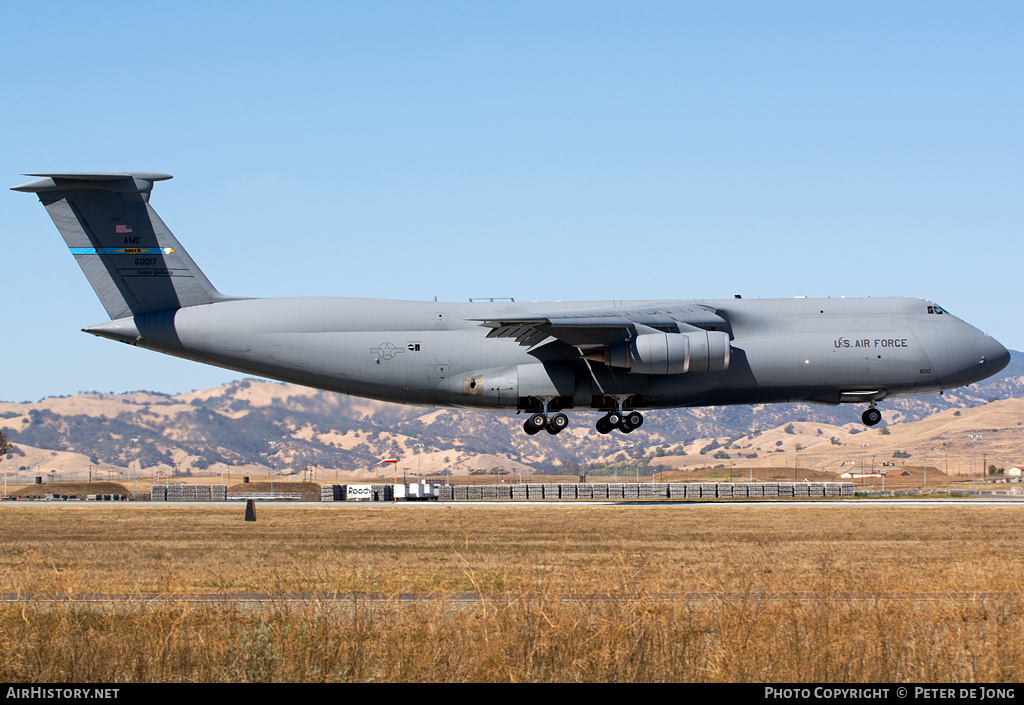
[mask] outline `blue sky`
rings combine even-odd
[[[152,204],[220,291],[249,296],[332,295],[452,300],[489,296],[534,300],[910,295],[930,298],[1017,350],[1024,349],[1015,267],[1024,259],[1024,4],[1017,2],[423,2],[7,3],[0,13],[0,57],[3,61],[0,165],[10,188],[28,171],[155,170],[176,176],[155,186]],[[18,401],[85,391],[188,391],[235,379],[237,375],[95,338],[79,331],[107,317],[35,196],[1,190],[3,336],[0,399]]]

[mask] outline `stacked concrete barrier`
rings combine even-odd
[[[631,483],[540,483],[485,485],[439,485],[431,495],[442,501],[569,500],[597,501],[638,499],[647,501],[668,500],[775,498],[806,498],[849,497],[855,494],[855,483],[825,482],[751,482]],[[199,488],[181,485],[152,486],[153,500],[180,501],[210,501],[218,499],[222,486]],[[393,501],[395,497],[394,485],[371,485],[356,485],[365,489],[359,497],[373,501]],[[321,497],[322,501],[341,501],[352,498],[345,485],[327,485],[322,488]],[[407,498],[399,492],[399,499]]]
[[[321,501],[345,501],[347,495],[346,490],[348,485],[340,484],[333,484],[329,485],[321,486]]]
[[[227,501],[227,485],[192,485],[180,483],[173,483],[168,485],[152,485],[150,495],[152,501],[183,502],[200,502]]]

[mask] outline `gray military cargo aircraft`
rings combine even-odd
[[[144,172],[46,173],[13,189],[38,195],[112,320],[85,328],[85,332],[185,359],[311,387],[392,402],[433,407],[526,412],[525,432],[557,434],[570,424],[565,410],[601,412],[595,428],[601,433],[633,431],[643,423],[642,409],[791,402],[868,404],[861,419],[869,426],[881,421],[877,401],[956,388],[987,378],[1007,366],[1010,355],[1000,343],[927,300],[912,298],[864,298],[761,300],[608,301],[559,303],[500,301],[453,303],[317,297],[268,299],[227,296],[217,291],[148,203],[154,183],[171,176]]]

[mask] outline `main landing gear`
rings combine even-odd
[[[545,429],[550,435],[556,435],[567,427],[569,422],[568,417],[563,413],[556,413],[549,418],[543,413],[533,413],[524,423],[524,431],[529,435],[533,435]]]
[[[639,411],[633,411],[625,412],[622,407],[628,397],[616,397],[617,409],[608,412],[596,422],[596,430],[602,434],[607,434],[616,429],[624,433],[629,433],[643,425],[644,417]],[[526,434],[534,435],[544,430],[554,436],[569,426],[569,418],[563,413],[548,414],[548,408],[551,398],[542,397],[537,399],[541,405],[541,411],[532,413],[523,424],[523,428]]]
[[[644,420],[643,416],[640,412],[636,411],[625,413],[613,411],[608,413],[596,422],[596,429],[599,433],[604,434],[610,433],[612,430],[617,429],[624,433],[629,433],[642,425]]]
[[[531,414],[524,423],[524,431],[529,435],[533,435],[545,429],[550,435],[556,435],[567,427],[569,423],[568,417],[563,413],[557,413],[549,417],[548,414],[549,404],[553,399],[553,397],[538,397],[537,399],[541,404],[541,412]]]
[[[637,411],[623,413],[612,411],[599,419],[596,424],[596,430],[602,434],[607,434],[616,429],[624,433],[629,433],[642,425],[644,421],[643,415]],[[549,417],[539,412],[530,415],[523,424],[524,431],[529,435],[534,435],[542,431],[546,431],[553,436],[568,427],[569,418],[563,413],[557,413]]]
[[[614,396],[616,404],[616,410],[610,411],[596,423],[596,430],[602,434],[606,434],[615,429],[628,434],[643,424],[644,419],[642,414],[637,411],[625,412],[623,407],[629,396],[621,395]]]
[[[596,423],[596,430],[602,434],[607,434],[616,429],[624,433],[629,433],[641,426],[644,421],[643,415],[637,411],[623,413],[612,411],[599,419]],[[542,413],[534,413],[527,418],[523,425],[524,431],[529,435],[535,435],[543,430],[552,435],[556,435],[567,427],[569,423],[568,417],[563,413],[557,413],[549,417]]]
[[[862,422],[868,426],[873,426],[878,424],[882,418],[882,414],[876,407],[874,402],[872,402],[869,407],[862,415]]]

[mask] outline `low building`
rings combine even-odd
[[[880,478],[887,474],[883,471],[873,470],[852,470],[841,474],[840,478]]]

